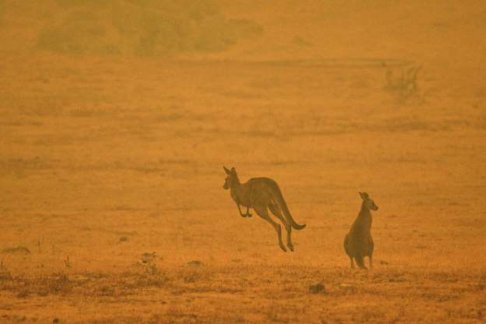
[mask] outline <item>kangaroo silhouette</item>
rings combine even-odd
[[[277,233],[279,246],[284,252],[288,251],[282,241],[281,225],[272,219],[268,212],[268,208],[276,216],[285,227],[287,234],[287,247],[294,252],[294,247],[291,238],[291,234],[292,228],[299,230],[305,228],[305,224],[298,224],[294,219],[291,214],[278,185],[275,181],[269,178],[261,177],[249,179],[246,183],[240,183],[237,173],[234,167],[230,169],[223,167],[227,176],[223,188],[230,191],[232,199],[234,200],[242,217],[251,217],[250,207],[263,219],[272,225],[275,229]],[[246,207],[246,213],[242,214],[241,206]]]
[[[354,266],[353,258],[361,269],[367,269],[364,263],[364,257],[368,255],[370,268],[372,267],[372,258],[374,247],[374,243],[371,234],[372,217],[371,210],[375,211],[379,208],[366,192],[359,192],[360,195],[363,201],[362,202],[361,209],[358,216],[351,227],[349,233],[345,236],[344,245],[345,250],[350,259],[352,269]]]

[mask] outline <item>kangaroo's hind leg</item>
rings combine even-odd
[[[372,267],[372,259],[374,248],[374,242],[370,234],[369,241],[369,250],[368,252],[369,256],[369,260],[370,270]]]
[[[275,229],[277,233],[280,248],[285,252],[287,251],[282,241],[281,232],[281,225],[272,220],[268,214],[268,212],[267,207],[263,206],[254,206],[253,208],[258,215],[265,220],[271,224]]]
[[[292,251],[294,251],[294,247],[291,238],[291,232],[292,228],[291,225],[288,221],[287,222],[283,216],[281,209],[275,204],[271,204],[270,203],[269,208],[274,215],[283,223],[286,229],[287,235],[287,244],[288,248]]]
[[[344,243],[344,247],[345,251],[348,256],[350,260],[350,264],[352,269],[356,268],[355,267],[353,256],[352,252],[351,254],[351,250],[349,234],[348,233],[345,237]]]

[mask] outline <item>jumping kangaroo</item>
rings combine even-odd
[[[275,229],[278,235],[279,247],[286,252],[287,250],[282,241],[281,229],[281,225],[276,222],[269,216],[268,209],[282,222],[287,232],[287,246],[291,251],[295,251],[291,239],[291,232],[292,228],[299,230],[303,229],[306,225],[299,225],[293,218],[284,199],[278,184],[272,179],[263,177],[257,178],[252,178],[245,183],[241,184],[234,167],[230,170],[225,167],[223,167],[227,175],[223,188],[230,191],[232,199],[234,200],[242,217],[252,217],[248,210],[251,208],[262,218],[271,224]],[[240,206],[246,207],[246,213],[242,214]]]
[[[355,259],[358,266],[363,269],[367,269],[364,263],[364,257],[368,255],[370,268],[372,267],[372,256],[374,247],[374,243],[371,234],[372,216],[370,210],[377,211],[378,207],[366,192],[359,192],[360,195],[363,201],[362,204],[361,209],[348,234],[345,236],[344,245],[345,250],[351,261],[351,268],[354,268],[353,258]]]

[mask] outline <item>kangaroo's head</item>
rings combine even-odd
[[[233,166],[230,171],[229,169],[223,166],[225,172],[227,176],[225,180],[225,182],[223,186],[224,189],[227,190],[231,188],[233,184],[235,184],[239,182],[237,174],[235,169]]]
[[[378,210],[378,207],[373,200],[369,197],[368,193],[364,192],[361,192],[359,193],[363,201],[363,207],[369,210],[374,210],[374,211]]]

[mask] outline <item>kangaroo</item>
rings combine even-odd
[[[249,210],[251,208],[263,219],[272,225],[277,232],[279,245],[284,252],[288,251],[282,241],[281,229],[281,225],[276,222],[269,216],[268,209],[278,218],[285,227],[287,234],[287,246],[291,251],[295,251],[293,245],[291,238],[291,232],[292,228],[299,230],[305,228],[305,224],[298,224],[293,218],[284,199],[278,184],[273,179],[262,177],[249,179],[246,183],[241,184],[234,167],[230,169],[223,167],[227,176],[223,188],[230,191],[232,199],[234,200],[242,217],[251,217]],[[246,207],[246,213],[243,214],[240,206]]]
[[[361,209],[348,234],[345,236],[344,245],[345,250],[350,259],[352,269],[354,266],[353,257],[358,266],[363,269],[367,269],[364,263],[364,257],[368,255],[370,268],[372,268],[372,256],[374,248],[374,243],[371,234],[372,216],[370,210],[377,211],[378,207],[366,192],[359,192],[360,195],[363,201],[362,204]]]

